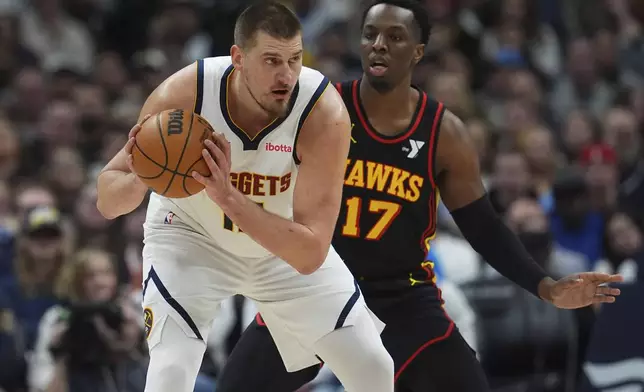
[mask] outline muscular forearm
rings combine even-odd
[[[517,237],[503,222],[497,215],[487,197],[484,197],[452,212],[452,216],[465,238],[478,253],[493,267],[501,274],[528,291],[546,300],[550,298],[543,298],[544,285],[551,281],[544,269],[535,262]]]
[[[139,182],[133,173],[128,173],[117,170],[109,170],[101,173],[98,178],[97,183],[98,194],[97,203],[97,207],[103,216],[108,219],[113,219],[119,216],[129,213],[138,207],[144,199],[147,192],[147,188]]]
[[[246,234],[269,251],[284,260],[302,274],[309,274],[314,272],[323,262],[328,252],[330,245],[330,238],[322,239],[306,226],[278,216],[266,211],[235,189],[221,207],[225,214]]]

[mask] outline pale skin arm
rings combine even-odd
[[[302,274],[310,274],[319,268],[324,261],[329,249],[334,228],[339,212],[347,156],[350,144],[350,121],[348,113],[339,95],[335,89],[327,87],[316,106],[310,114],[301,131],[297,146],[301,161],[294,193],[294,216],[292,221],[267,212],[232,186],[220,191],[218,185],[211,185],[210,195],[219,205],[227,216],[246,234],[269,251],[284,260]],[[214,157],[213,166],[229,160],[229,150],[226,141],[216,135],[218,149],[210,140],[205,142],[208,150]],[[207,182],[213,178],[206,179],[197,175],[196,179]],[[211,167],[212,174],[220,170],[216,167]],[[206,152],[205,156],[207,163],[210,156]],[[228,183],[227,174],[220,178],[225,178]]]
[[[192,64],[186,67],[169,77],[151,93],[144,104],[140,113],[138,124],[131,130],[128,136],[128,143],[108,162],[99,175],[97,181],[98,198],[97,207],[103,216],[108,219],[113,219],[119,216],[127,214],[136,209],[144,199],[148,189],[132,171],[131,162],[131,151],[136,133],[140,130],[140,124],[149,116],[165,110],[177,108],[192,111],[195,98],[196,65]]]

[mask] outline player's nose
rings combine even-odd
[[[377,52],[380,52],[387,51],[387,44],[386,39],[383,34],[378,34],[372,45],[372,49]]]
[[[294,83],[294,79],[296,78],[296,74],[291,69],[287,67],[287,68],[277,73],[277,75],[276,80],[278,85],[285,86],[285,87],[292,86]]]

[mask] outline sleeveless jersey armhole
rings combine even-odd
[[[203,106],[204,84],[204,62],[203,58],[196,61],[197,68],[196,77],[196,88],[195,101],[193,109],[194,113],[201,115],[202,110]]]
[[[299,137],[301,130],[305,123],[308,117],[316,105],[323,94],[327,87],[330,83],[328,79],[324,77],[315,91],[312,95],[309,101],[306,106],[303,110],[298,122],[296,133],[293,144],[293,154],[292,154],[294,162],[298,165],[301,163],[297,153],[297,145]]]

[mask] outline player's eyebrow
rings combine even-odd
[[[264,51],[263,56],[268,57],[282,57],[283,55],[282,53],[274,52],[270,51],[272,52],[265,52]],[[303,53],[303,49],[301,49],[296,52],[290,55],[292,56],[289,57],[294,57],[301,56]]]

